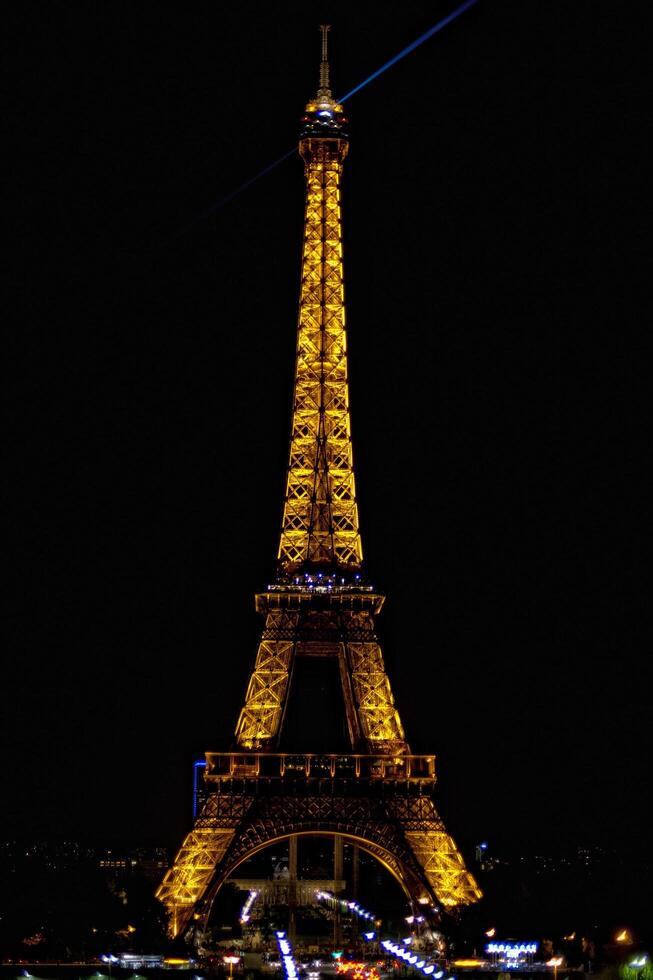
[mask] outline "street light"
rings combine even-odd
[[[563,957],[555,957],[548,960],[546,966],[552,966],[554,970],[554,980],[557,980],[557,972],[558,968],[563,962]]]
[[[108,967],[109,980],[111,980],[112,974],[112,964],[118,962],[118,958],[112,954],[102,955],[101,960],[106,963],[107,963]]]
[[[647,960],[647,956],[648,955],[644,954],[639,957],[632,960],[627,964],[629,969],[636,971],[636,980],[639,980],[641,970],[646,966]]]
[[[223,957],[223,961],[229,965],[229,980],[233,977],[233,965],[239,963],[241,957],[232,955],[228,955]]]

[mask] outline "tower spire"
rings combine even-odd
[[[306,199],[293,414],[287,486],[277,566],[281,577],[318,568],[322,573],[361,574],[362,554],[354,476],[350,428],[340,206],[340,178],[348,147],[343,109],[330,95],[327,55],[328,25],[322,25],[322,57],[318,95],[306,107],[298,148],[305,164]]]
[[[331,98],[332,94],[330,88],[328,55],[328,35],[331,25],[324,24],[319,26],[322,36],[322,54],[320,67],[319,86],[317,94],[318,98]]]

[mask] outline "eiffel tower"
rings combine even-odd
[[[289,838],[293,845],[299,835],[327,835],[351,842],[378,859],[395,876],[412,905],[452,907],[476,902],[482,895],[436,810],[432,797],[436,780],[434,755],[411,754],[394,701],[374,623],[385,600],[364,577],[350,431],[340,209],[340,179],[348,149],[347,122],[342,106],[331,95],[327,54],[327,26],[323,26],[319,86],[301,121],[299,152],[305,164],[306,198],[295,381],[289,465],[275,581],[256,597],[256,609],[266,619],[230,752],[206,752],[206,801],[156,893],[167,910],[170,937],[184,933],[191,924],[206,925],[217,890],[242,862],[274,842]],[[302,752],[284,741],[289,700],[297,698],[298,666],[310,658],[334,665],[344,701],[346,740],[344,751],[309,751],[317,732],[305,729]]]

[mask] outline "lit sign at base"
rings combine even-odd
[[[499,943],[491,942],[486,945],[486,952],[490,954],[503,954],[511,957],[516,956],[532,955],[536,953],[538,948],[538,942],[533,942],[517,943],[503,942]]]
[[[532,958],[538,951],[538,942],[491,942],[486,945],[485,950],[487,954],[491,955],[494,965],[501,965],[507,968],[518,968],[532,962]]]

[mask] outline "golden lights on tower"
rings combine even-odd
[[[301,833],[328,833],[336,818],[342,836],[361,844],[392,872],[414,902],[451,907],[477,901],[482,895],[430,799],[436,776],[433,757],[411,755],[392,693],[374,623],[385,599],[362,579],[362,550],[354,475],[350,422],[340,199],[340,182],[348,144],[345,110],[331,96],[326,45],[328,28],[323,26],[319,88],[302,116],[299,151],[304,163],[306,194],[290,452],[277,561],[277,580],[255,598],[265,623],[235,733],[235,750],[227,753],[208,753],[205,779],[211,792],[156,894],[168,911],[170,936],[180,935],[194,916],[206,915],[213,896],[230,869],[267,842],[298,832],[287,827],[302,825]],[[342,686],[351,754],[286,755],[278,749],[296,656],[336,657]],[[342,797],[315,791],[315,778],[348,788]],[[360,813],[365,813],[366,836],[360,833]],[[292,794],[283,781],[292,770]],[[264,782],[269,790],[257,793]]]

